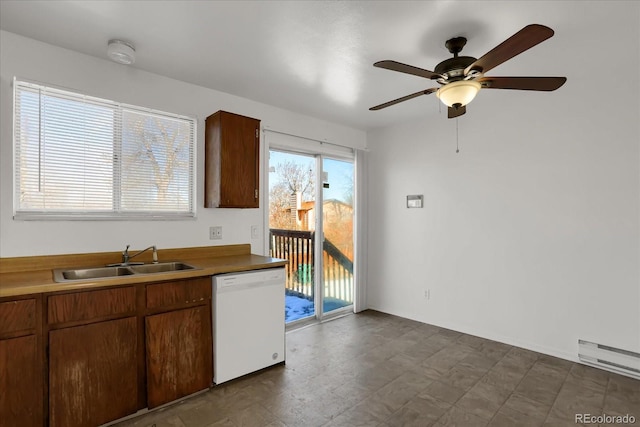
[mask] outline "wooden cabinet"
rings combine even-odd
[[[37,300],[33,298],[13,301],[8,301],[0,303],[0,336],[20,335],[31,334],[35,333],[37,325]]]
[[[10,426],[42,426],[44,421],[43,414],[43,361],[41,347],[41,325],[37,320],[40,315],[41,304],[39,299],[32,298],[23,300],[0,302],[0,424]]]
[[[136,287],[128,287],[50,295],[47,300],[48,344],[49,425],[65,427],[99,425],[136,412],[138,408],[139,358],[139,329],[136,305]]]
[[[147,285],[147,308],[151,314],[146,316],[145,323],[147,392],[147,404],[150,409],[207,388],[212,384],[213,372],[213,360],[211,319],[211,278],[204,278]]]
[[[211,276],[153,283],[144,283],[86,290],[47,293],[21,297],[0,299],[0,426],[91,426],[104,424],[137,412],[145,407],[154,408],[208,388],[212,385],[213,373],[212,323],[211,309],[212,285]]]
[[[48,297],[48,305],[47,316],[49,325],[77,321],[85,321],[113,316],[124,315],[136,312],[136,292],[135,287],[124,287],[91,291],[54,295]]]
[[[259,136],[260,120],[255,119],[223,111],[218,111],[206,119],[205,140],[205,207],[210,208],[216,207],[229,208],[259,208],[259,175],[260,149]]]
[[[50,426],[62,426],[66,427],[100,425],[136,412],[137,408],[137,324],[135,316],[121,319],[50,331],[49,336],[49,404]]]
[[[146,285],[146,300],[147,308],[151,310],[158,309],[166,311],[172,308],[178,308],[186,306],[193,303],[210,305],[212,290],[212,282],[210,277],[203,279],[196,279],[166,282]]]
[[[204,305],[150,316],[146,318],[147,384],[147,402],[150,409],[207,388],[212,384],[212,356],[210,318],[210,312]]]

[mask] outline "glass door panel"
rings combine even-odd
[[[352,306],[353,299],[354,221],[354,165],[352,161],[340,160],[322,157],[322,228],[323,232],[322,247],[322,300],[323,314]]]
[[[270,256],[289,260],[286,266],[285,315],[286,323],[316,317],[315,303],[316,293],[314,284],[315,280],[315,218],[314,214],[316,193],[316,157],[273,150],[269,151],[269,244]]]

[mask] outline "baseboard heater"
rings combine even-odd
[[[640,353],[638,353],[582,340],[578,340],[578,352],[579,360],[587,364],[634,378],[640,379]]]

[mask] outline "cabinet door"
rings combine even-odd
[[[259,183],[259,120],[232,114],[223,115],[222,126],[222,137],[223,143],[221,153],[221,207],[234,207],[255,208],[259,207],[258,193]]]
[[[220,207],[225,208],[259,208],[259,177],[260,155],[259,132],[260,120],[255,119],[223,111],[219,111],[206,118],[205,141],[205,207],[212,208]]]
[[[37,340],[35,334],[22,337],[0,340],[0,425],[13,426],[43,426],[42,374],[41,363],[38,357]]]
[[[210,306],[199,306],[191,308],[178,310],[146,317],[147,397],[148,408],[153,408],[207,388],[211,385],[213,376],[212,357],[212,344]]]
[[[200,278],[150,284],[146,285],[146,304],[147,308],[168,311],[182,308],[191,303],[200,303],[205,302],[211,305],[212,287],[212,280],[211,276]]]
[[[137,324],[135,316],[121,319],[56,330],[49,332],[49,401],[50,427],[61,426],[65,427],[99,425],[136,412],[138,395],[137,366]]]

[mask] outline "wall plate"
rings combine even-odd
[[[423,195],[407,195],[407,208],[423,208]]]

